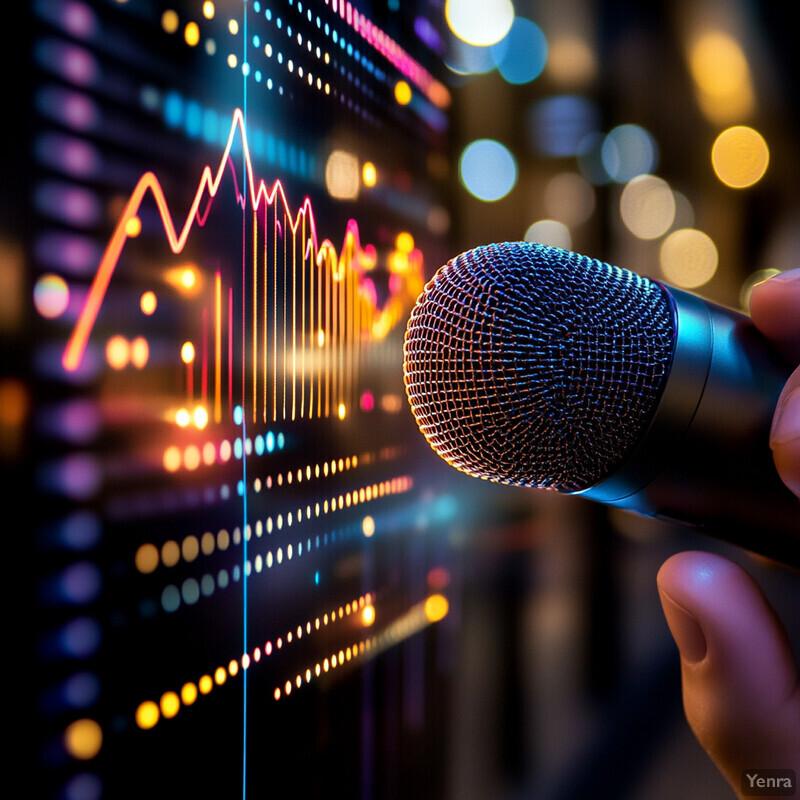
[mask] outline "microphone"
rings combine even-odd
[[[573,494],[652,517],[695,526],[714,536],[795,566],[800,566],[800,502],[779,479],[768,444],[772,416],[791,367],[778,356],[745,315],[617,267],[581,255],[535,243],[517,242],[477,247],[450,260],[427,284],[409,318],[404,345],[405,389],[418,426],[434,450],[454,467],[482,479]]]

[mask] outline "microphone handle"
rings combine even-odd
[[[778,357],[747,316],[671,287],[665,287],[672,299],[676,331],[675,347],[664,391],[647,430],[622,465],[610,477],[576,494],[610,505],[699,528],[713,536],[793,566],[800,567],[800,502],[779,479],[768,443],[772,417],[780,393],[792,369]]]

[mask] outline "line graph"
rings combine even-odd
[[[195,226],[205,227],[225,176],[229,176],[238,205],[249,218],[249,256],[243,257],[242,292],[250,297],[237,312],[243,314],[241,340],[243,395],[246,370],[248,403],[254,421],[342,415],[354,404],[360,361],[368,342],[382,339],[402,320],[425,282],[422,254],[412,247],[393,252],[387,260],[390,274],[388,297],[381,305],[371,274],[379,262],[375,247],[362,244],[357,221],[349,219],[338,252],[331,239],[319,237],[311,200],[307,196],[294,212],[279,178],[270,185],[255,176],[242,109],[234,109],[229,134],[216,171],[206,164],[182,225],[178,225],[155,172],[144,172],[127,200],[104,252],[62,356],[62,366],[72,373],[80,366],[110,284],[128,242],[140,232],[139,212],[148,195],[154,200],[169,247],[176,256],[184,250]],[[224,392],[223,360],[227,362],[228,406],[233,402],[233,291],[216,272],[208,308],[203,310],[204,343],[209,322],[213,328],[210,345],[203,347],[200,395],[213,402],[213,420],[221,421]],[[233,151],[239,137],[244,186],[240,185]]]

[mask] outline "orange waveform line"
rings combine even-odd
[[[216,271],[215,276],[214,314],[215,318],[214,325],[214,350],[215,354],[214,379],[214,419],[217,423],[221,422],[221,378],[222,344],[222,288],[221,275],[220,271]]]
[[[307,196],[293,218],[288,212],[288,203],[282,184],[277,180],[269,191],[264,181],[255,181],[242,110],[237,108],[233,113],[231,129],[215,174],[207,164],[202,171],[199,184],[180,232],[178,232],[159,180],[151,170],[141,176],[125,206],[101,260],[81,312],[63,353],[62,362],[66,370],[73,371],[79,367],[87,344],[123,249],[129,237],[128,232],[130,219],[137,217],[145,196],[150,193],[155,200],[170,248],[174,254],[182,253],[195,221],[203,222],[199,212],[201,203],[206,196],[210,201],[216,196],[238,131],[241,139],[251,207],[257,209],[262,202],[272,206],[278,197],[284,202],[285,219],[295,233],[300,219],[308,215],[312,238],[317,238],[310,200]],[[236,184],[240,202],[244,203],[247,194],[240,193]]]

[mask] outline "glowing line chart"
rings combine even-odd
[[[233,112],[229,135],[216,171],[205,165],[184,222],[179,229],[155,172],[144,172],[128,198],[101,259],[82,308],[62,355],[62,366],[71,373],[80,366],[111,281],[129,239],[136,237],[141,228],[140,210],[148,194],[154,199],[171,252],[181,254],[195,226],[204,227],[226,174],[230,176],[238,206],[251,221],[249,264],[242,264],[243,293],[250,298],[242,303],[242,402],[247,394],[254,421],[342,415],[354,403],[359,363],[366,344],[383,338],[402,320],[424,284],[423,260],[420,251],[394,252],[389,260],[390,279],[387,299],[380,305],[374,283],[369,274],[379,262],[375,247],[361,244],[357,221],[349,219],[339,252],[329,239],[319,239],[313,208],[308,196],[293,213],[280,179],[270,186],[255,177],[242,109]],[[213,398],[213,419],[221,420],[224,383],[228,386],[228,401],[232,403],[233,367],[233,287],[225,287],[220,272],[215,273],[209,308],[203,312],[204,328],[210,318],[214,329],[202,371],[202,397]],[[240,187],[232,152],[239,137],[245,187]],[[224,377],[221,365],[226,354],[228,375]],[[206,363],[213,357],[213,369]]]

